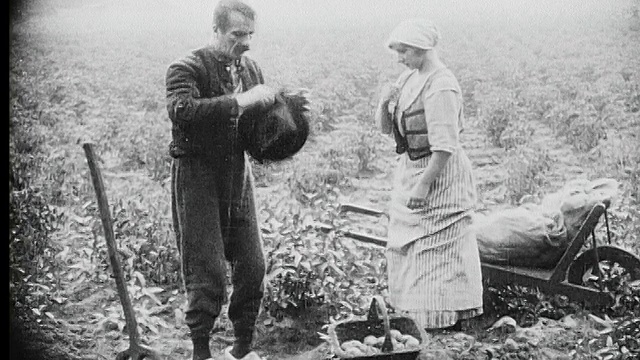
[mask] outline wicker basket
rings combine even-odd
[[[372,301],[366,320],[356,321],[346,321],[330,325],[328,332],[330,343],[335,354],[342,359],[367,360],[416,360],[427,338],[426,332],[415,323],[413,319],[406,317],[389,317],[385,305],[384,300],[379,296],[375,296]],[[346,341],[353,340],[357,340],[362,342],[367,335],[372,335],[378,337],[385,336],[385,341],[381,352],[377,354],[358,356],[350,356],[341,348],[341,344]],[[394,350],[391,341],[391,337],[390,330],[395,329],[402,333],[410,335],[416,338],[420,343],[420,347],[406,350]]]

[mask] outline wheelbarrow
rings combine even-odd
[[[628,281],[640,280],[640,258],[617,246],[611,244],[611,237],[607,212],[607,205],[603,203],[597,203],[591,209],[554,268],[550,269],[504,265],[481,262],[483,279],[489,284],[498,285],[518,285],[538,289],[544,293],[564,295],[574,302],[606,306],[611,305],[614,300],[612,292],[605,284],[606,274],[608,270],[615,267],[621,276],[626,276]],[[348,230],[339,230],[342,235],[358,241],[384,247],[388,244],[386,239],[372,235]],[[385,212],[372,208],[355,204],[342,204],[339,209],[340,213],[352,212],[370,216],[379,217],[388,216]],[[595,229],[602,217],[604,218],[608,243],[603,245],[596,238]],[[591,235],[591,247],[585,251],[581,251],[588,241]]]

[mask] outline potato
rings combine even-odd
[[[366,354],[369,355],[375,355],[380,353],[382,351],[378,348],[373,346],[368,346],[367,349]]]
[[[346,351],[351,348],[355,348],[360,349],[363,345],[360,341],[356,340],[348,340],[350,341],[346,341],[341,344],[342,349]]]
[[[406,342],[408,336],[411,336],[407,334],[403,334],[403,336],[402,334],[398,340],[399,342],[404,343]]]
[[[375,344],[379,347],[382,347],[383,344],[385,339],[385,336],[384,335],[377,338],[377,344]]]
[[[418,339],[412,336],[408,335],[407,337],[406,335],[405,347],[408,348],[416,348],[420,346],[420,343]]]
[[[399,342],[399,341],[394,338],[390,341],[392,342],[392,346],[393,350],[397,350],[400,345],[404,345],[403,344]]]
[[[390,334],[392,338],[399,341],[401,339],[402,335],[402,334],[399,330],[393,329],[390,330]]]
[[[372,335],[369,335],[364,338],[363,343],[368,346],[374,346],[376,345],[378,341],[376,337]]]
[[[351,349],[358,349],[361,353],[365,354],[368,350],[368,346],[357,340],[348,340],[350,341],[345,341],[341,346],[343,350],[347,351]]]
[[[356,347],[351,347],[347,349],[349,350],[345,350],[345,353],[350,357],[360,357],[366,355],[363,351]]]

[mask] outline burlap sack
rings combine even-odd
[[[547,209],[558,209],[563,215],[568,237],[573,238],[588,215],[590,210],[598,203],[602,203],[608,208],[611,203],[615,202],[619,192],[619,182],[614,179],[606,178],[592,180],[580,179],[570,181],[561,189],[544,197],[541,202],[541,206]]]
[[[619,183],[613,179],[603,178],[591,181],[587,180],[574,180],[569,182],[561,189],[544,197],[539,204],[525,204],[515,208],[504,209],[486,213],[475,213],[473,227],[476,232],[481,261],[489,263],[540,268],[551,268],[555,266],[593,207],[598,203],[603,203],[608,207],[617,198]]]
[[[473,228],[476,233],[481,261],[488,263],[543,268],[553,268],[567,247],[567,234],[562,215],[559,211],[554,212],[544,211],[541,207],[534,204],[528,204],[512,209],[506,209],[483,214],[479,213],[474,214]]]

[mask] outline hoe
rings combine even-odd
[[[83,147],[88,163],[95,191],[97,196],[97,200],[107,245],[111,265],[115,278],[118,294],[120,298],[126,322],[126,326],[129,334],[129,348],[121,352],[116,356],[116,360],[140,360],[144,359],[157,360],[162,360],[161,356],[155,351],[141,344],[139,338],[137,323],[129,295],[127,290],[123,273],[120,263],[118,255],[109,207],[99,167],[98,168],[92,144],[84,142]]]

